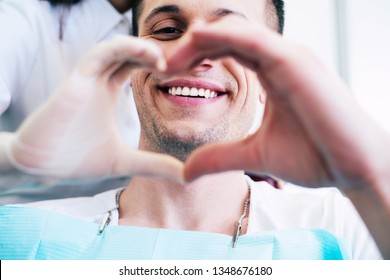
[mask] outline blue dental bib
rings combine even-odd
[[[346,255],[337,239],[327,231],[314,229],[280,230],[262,232],[255,235],[245,235],[240,237],[235,248],[232,248],[232,236],[221,234],[175,230],[120,226],[109,226],[99,235],[99,225],[74,218],[38,209],[6,206],[8,207],[0,207],[0,259],[5,260],[37,259],[64,260],[93,260],[97,259],[110,260],[130,259],[139,260],[161,259],[178,260],[213,260],[248,259],[252,260],[261,259],[297,259],[301,260],[336,259],[345,259]]]

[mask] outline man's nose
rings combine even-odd
[[[196,66],[192,69],[192,72],[195,73],[205,72],[213,68],[213,64],[216,63],[209,59],[205,59],[202,61]]]

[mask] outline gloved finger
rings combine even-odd
[[[263,164],[262,163],[259,145],[256,145],[255,140],[252,135],[249,137],[240,141],[229,143],[207,145],[194,151],[189,157],[185,164],[185,170],[184,172],[186,181],[192,181],[201,176],[208,174],[234,170],[242,170],[251,171],[255,173],[262,173]]]
[[[114,39],[100,44],[83,59],[79,66],[79,71],[86,75],[97,76],[103,76],[111,77],[122,65],[133,64],[160,71],[164,71],[166,66],[163,54],[160,48],[151,42],[142,39],[129,36],[119,36]]]
[[[113,168],[113,174],[135,175],[142,176],[159,177],[177,182],[182,184],[184,181],[184,163],[168,155],[154,153],[127,148],[122,150],[121,154],[118,158]]]
[[[286,43],[281,37],[264,26],[254,26],[236,16],[228,16],[228,17],[206,27],[193,29],[186,39],[181,42],[179,46],[168,59],[168,68],[167,73],[171,75],[187,71],[196,65],[205,58],[214,59],[227,56],[232,56],[245,66],[255,71],[259,71],[260,67],[269,66],[270,64],[279,62],[280,58],[286,55]],[[243,28],[243,24],[248,28]]]

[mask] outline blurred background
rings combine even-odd
[[[322,59],[324,63],[337,72],[348,84],[359,103],[370,116],[390,133],[390,0],[285,0],[286,8],[286,14],[285,37],[308,47]]]

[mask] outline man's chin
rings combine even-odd
[[[162,147],[165,153],[170,155],[184,162],[192,152],[196,150],[198,148],[206,144],[207,143],[202,143],[189,141],[177,140],[179,139],[167,142],[164,143],[163,147]]]
[[[168,154],[184,162],[192,152],[202,146],[214,143],[219,143],[226,140],[226,130],[222,129],[218,126],[210,127],[210,126],[204,129],[197,127],[193,123],[191,128],[187,129],[180,127],[180,129],[165,126],[154,126],[154,134],[148,142],[150,143],[151,147],[155,147],[155,151]]]
[[[157,143],[156,149],[161,153],[167,154],[172,156],[182,161],[185,161],[191,153],[200,147],[213,142],[211,138],[200,133],[196,135],[187,133],[186,134],[172,133],[167,133],[163,134],[161,133],[154,138],[158,141],[151,141],[151,145],[154,142],[155,144]]]

